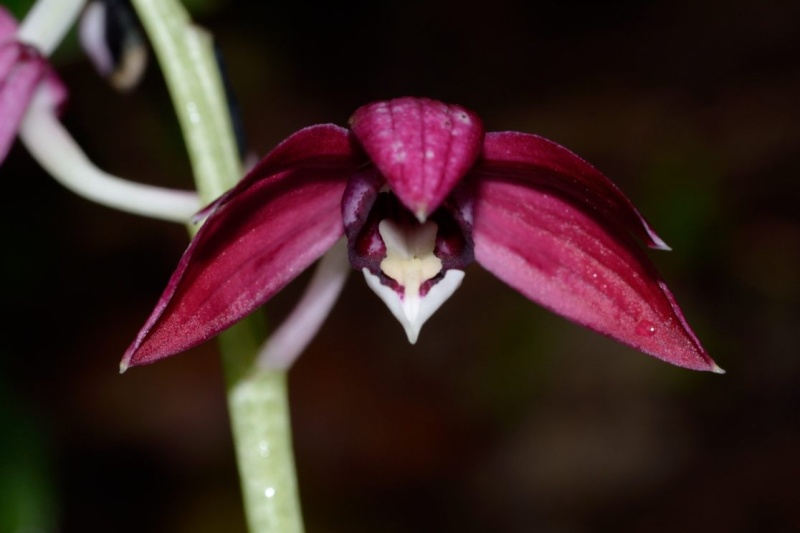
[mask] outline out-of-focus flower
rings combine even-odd
[[[20,27],[5,8],[0,7],[0,165],[5,158],[17,134],[30,153],[50,175],[66,187],[87,199],[122,210],[156,218],[186,223],[199,206],[198,195],[193,191],[179,191],[128,181],[105,172],[95,166],[60,122],[57,114],[66,97],[66,90],[43,55],[52,52],[76,19],[83,4],[82,0],[40,0],[32,8]]]
[[[80,19],[79,34],[81,45],[99,74],[108,80],[113,87],[122,91],[129,91],[136,87],[142,78],[148,62],[148,54],[145,37],[135,13],[128,0],[95,0],[88,2]]]
[[[54,110],[66,100],[66,90],[50,66],[46,58],[34,47],[17,40],[17,23],[11,14],[0,5],[0,164],[4,160],[17,134],[24,116],[36,95],[36,105],[47,106]]]
[[[121,367],[149,363],[190,348],[220,332],[262,305],[345,235],[350,262],[401,323],[413,344],[422,325],[460,285],[466,266],[475,261],[528,298],[573,321],[680,367],[721,372],[688,326],[674,298],[633,237],[653,248],[669,249],[620,190],[595,168],[563,147],[538,136],[515,132],[484,133],[480,118],[464,108],[427,99],[405,98],[370,104],[358,109],[350,120],[350,130],[329,124],[312,126],[293,134],[272,151],[233,189],[204,211],[209,216],[182,258],[156,308],[123,359]]]

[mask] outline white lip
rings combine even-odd
[[[421,297],[421,288],[423,284],[439,275],[442,271],[442,261],[434,255],[436,235],[438,228],[434,222],[429,221],[419,225],[404,225],[388,220],[382,220],[379,224],[379,232],[386,248],[386,255],[380,266],[382,273],[396,282],[399,287],[395,289],[381,283],[380,277],[372,273],[365,267],[363,271],[367,284],[384,302],[404,328],[410,343],[415,344],[422,326],[433,314],[455,291],[459,287],[464,276],[464,272],[459,270],[448,270],[443,277],[431,286],[425,295]]]
[[[386,305],[403,327],[410,343],[415,344],[422,326],[455,291],[460,285],[465,275],[463,271],[450,269],[446,272],[443,278],[433,285],[424,297],[419,296],[419,292],[410,294],[406,292],[403,296],[393,289],[381,283],[380,278],[366,268],[362,270],[368,285]]]

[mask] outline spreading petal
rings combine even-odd
[[[251,173],[245,188],[237,188],[203,225],[182,258],[155,310],[125,355],[121,364],[122,371],[130,365],[146,364],[185,350],[215,335],[258,308],[328,250],[343,233],[339,204],[350,169],[299,168],[285,171],[256,180]]]
[[[279,144],[262,159],[242,181],[244,185],[258,182],[265,176],[289,169],[353,169],[366,162],[366,157],[360,149],[347,129],[333,124],[320,124],[304,128],[294,133]]]
[[[627,234],[598,217],[598,213],[579,207],[557,195],[531,188],[528,182],[484,179],[475,183],[476,198],[473,233],[476,260],[488,270],[530,299],[569,319],[675,365],[700,370],[722,371],[713,362],[687,324],[673,297],[643,252]]]
[[[542,190],[550,190],[594,211],[605,219],[615,222],[641,239],[650,247],[669,250],[668,246],[657,235],[627,197],[604,175],[590,164],[564,147],[537,135],[515,132],[493,132],[486,135],[482,154],[474,169],[477,174],[500,178],[524,181]]]
[[[347,170],[351,172],[366,162],[366,157],[361,150],[348,130],[333,124],[323,124],[306,127],[296,132],[283,141],[265,156],[234,188],[201,211],[196,218],[201,219],[228,202],[230,198],[241,194],[253,185],[258,183],[265,177],[290,169],[319,169],[324,171]]]
[[[358,109],[350,120],[351,129],[401,202],[422,222],[437,209],[473,164],[479,153],[484,134],[482,122],[477,115],[459,106],[446,104],[433,100],[407,97],[394,100],[369,104]]]

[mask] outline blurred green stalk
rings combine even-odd
[[[226,376],[228,403],[248,525],[251,533],[299,533],[303,531],[292,448],[285,373],[263,370],[254,364],[255,354],[263,339],[259,322],[250,317],[220,335],[220,349]],[[242,175],[228,108],[210,34],[194,25],[182,5],[177,0],[132,0],[148,34],[166,80],[188,149],[197,188],[204,201],[210,202],[234,185]]]
[[[48,533],[58,531],[57,491],[53,484],[52,452],[48,445],[50,435],[45,433],[40,415],[26,404],[20,390],[16,390],[12,383],[0,378],[0,425],[3,429],[0,434],[0,531],[13,533],[34,532]],[[3,356],[12,355],[3,352]]]

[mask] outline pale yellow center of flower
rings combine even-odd
[[[421,225],[402,225],[386,219],[379,222],[379,231],[386,248],[386,256],[382,261],[380,265],[382,272],[403,287],[406,298],[419,295],[421,285],[426,281],[438,275],[442,268],[442,261],[434,255],[435,241],[438,228],[435,222],[429,221]]]

